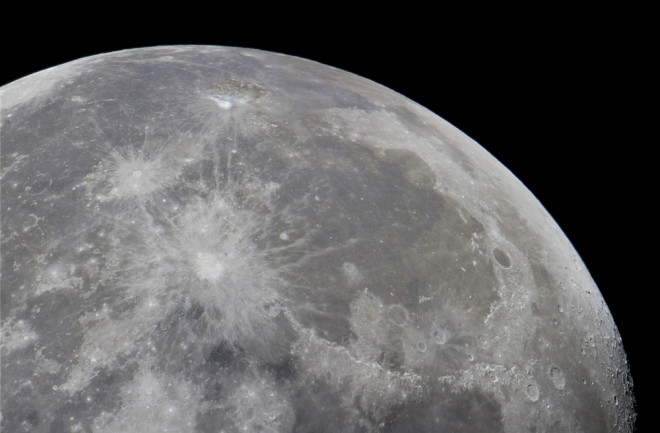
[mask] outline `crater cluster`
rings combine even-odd
[[[0,89],[2,99],[2,431],[159,432],[324,432],[519,431],[631,432],[633,419],[630,377],[621,340],[606,305],[576,252],[548,214],[525,187],[482,148],[437,116],[403,97],[363,78],[305,60],[253,50],[218,47],[181,46],[130,50],[83,59],[21,79]]]

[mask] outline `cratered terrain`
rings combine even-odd
[[[604,300],[574,248],[534,196],[488,152],[444,120],[401,95],[361,77],[300,58],[247,49],[200,46],[179,46],[129,50],[86,58],[30,75],[1,88],[2,202],[2,430],[9,432],[239,432],[585,432],[631,431],[634,417],[629,372],[620,336]]]

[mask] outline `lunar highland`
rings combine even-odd
[[[11,432],[507,432],[631,432],[634,420],[630,375],[620,336],[602,296],[574,248],[536,198],[486,150],[444,120],[405,97],[364,78],[301,58],[248,49],[205,46],[175,46],[127,50],[85,58],[37,73],[1,87],[1,283],[2,431]]]

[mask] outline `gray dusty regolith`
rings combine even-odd
[[[630,374],[619,334],[602,297],[573,247],[533,195],[485,150],[448,123],[407,98],[363,78],[306,60],[257,50],[217,47],[181,46],[131,50],[90,57],[34,74],[1,88],[2,211],[2,431],[35,432],[426,432],[631,432],[633,416]]]

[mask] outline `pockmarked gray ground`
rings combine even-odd
[[[86,58],[31,75],[1,88],[2,368],[2,430],[9,432],[436,432],[631,432],[633,417],[630,376],[622,343],[607,306],[575,250],[538,201],[512,174],[476,143],[425,108],[367,79],[303,59],[254,50],[222,47],[180,46],[128,50]]]

